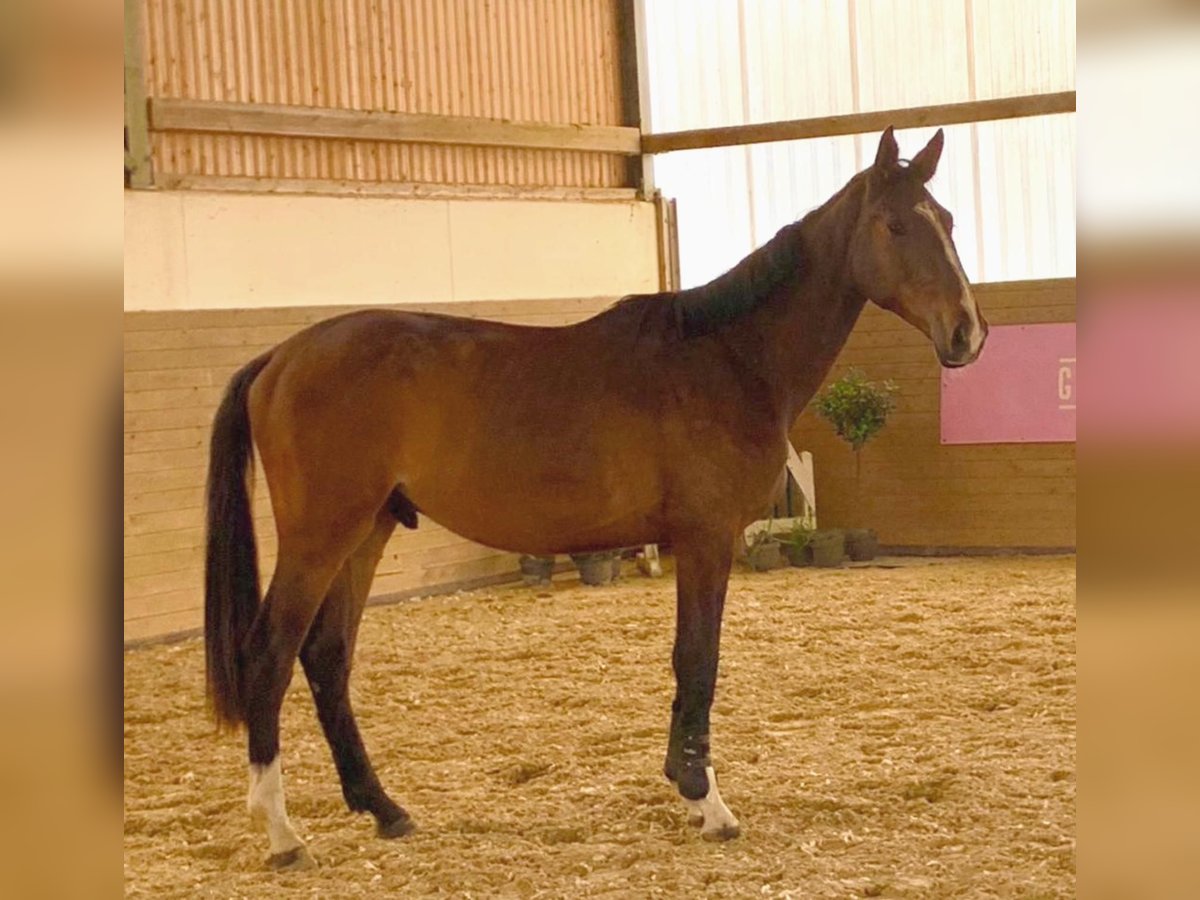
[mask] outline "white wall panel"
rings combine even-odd
[[[558,201],[377,198],[159,190],[125,192],[125,310],[188,310],[443,302],[521,298],[613,296],[658,290],[656,221],[654,204],[642,201]]]

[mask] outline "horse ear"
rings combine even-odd
[[[894,133],[894,127],[890,126],[882,133],[874,164],[875,168],[888,174],[897,167],[899,160],[899,149]]]
[[[944,130],[940,127],[924,149],[919,152],[912,160],[909,168],[925,183],[931,180],[935,173],[944,145]]]

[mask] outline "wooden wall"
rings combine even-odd
[[[619,0],[303,0],[140,0],[144,84],[147,97],[480,117],[561,124],[622,125]],[[627,161],[611,153],[470,147],[388,142],[166,131],[151,133],[151,151],[156,184],[172,186],[173,180],[210,177],[472,185],[616,187],[628,184]]]
[[[312,306],[281,309],[137,312],[124,313],[124,638],[128,642],[196,629],[202,625],[203,541],[203,500],[210,422],[227,380],[246,361],[310,323],[350,308]],[[376,596],[426,589],[516,573],[516,556],[470,543],[425,520],[416,532],[400,531],[388,547],[373,590]],[[536,324],[563,324],[586,317],[608,305],[614,298],[561,300],[468,302],[404,306],[410,308]],[[275,542],[263,478],[258,477],[255,496],[260,562],[267,576],[273,566]]]
[[[795,446],[814,453],[818,515],[821,525],[875,527],[883,544],[923,550],[943,548],[1060,548],[1076,546],[1075,444],[1071,443],[941,446],[939,439],[940,371],[926,338],[891,314],[869,305],[830,376],[831,380],[856,366],[872,380],[892,379],[898,386],[897,409],[884,431],[863,450],[861,480],[856,483],[853,453],[811,409],[803,414],[792,435]],[[994,325],[1075,321],[1075,283],[1073,279],[977,285],[976,297],[989,322]]]
[[[884,544],[914,548],[1051,548],[1075,546],[1075,444],[1026,444],[943,446],[939,443],[939,369],[925,338],[893,316],[869,306],[830,377],[856,365],[872,379],[893,379],[900,388],[897,411],[885,431],[864,452],[857,503],[853,456],[812,411],[803,414],[792,436],[796,447],[814,452],[819,518],[827,526],[864,524],[877,529]],[[130,641],[198,628],[202,621],[202,506],[209,423],[228,377],[251,357],[312,322],[344,310],[348,307],[298,307],[273,309],[128,312],[124,314],[124,488],[125,640]],[[419,531],[399,533],[388,548],[374,589],[377,596],[514,574],[516,557],[471,544],[424,520]],[[1075,282],[1063,280],[977,286],[978,300],[992,324],[1075,321]],[[610,303],[612,298],[561,300],[468,302],[405,306],[535,324],[563,324],[586,317]],[[258,478],[256,496],[261,562],[269,574],[275,546],[262,478]]]

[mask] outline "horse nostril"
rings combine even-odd
[[[953,351],[959,354],[965,353],[969,348],[969,323],[965,322],[961,322],[955,329],[952,335],[951,342],[951,347]]]

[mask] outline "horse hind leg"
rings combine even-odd
[[[334,564],[328,567],[301,565],[282,550],[267,594],[243,647],[243,693],[245,697],[250,779],[248,806],[253,821],[267,832],[270,847],[269,866],[276,869],[295,869],[312,867],[313,862],[287,815],[280,758],[279,714],[300,644],[329,585]]]
[[[310,527],[304,534],[320,534],[319,539],[293,533],[286,540],[281,537],[279,555],[269,589],[242,648],[242,684],[248,740],[250,779],[248,805],[252,819],[267,831],[270,847],[268,865],[275,869],[310,868],[314,863],[287,815],[280,758],[280,710],[300,650],[336,576],[351,553],[371,533],[372,519],[369,513],[352,526],[329,530]]]
[[[347,805],[352,812],[369,812],[375,818],[379,835],[388,838],[404,836],[415,827],[408,813],[388,796],[377,776],[364,746],[349,699],[348,684],[359,625],[377,565],[398,518],[405,521],[396,511],[394,497],[378,516],[373,533],[346,561],[337,575],[300,652],[301,661],[309,682],[320,722],[333,756]]]

